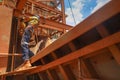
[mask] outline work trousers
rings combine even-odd
[[[35,54],[31,51],[30,50],[28,46],[28,44],[21,44],[23,56],[23,58],[22,56],[23,60],[30,60],[28,59],[34,55]]]

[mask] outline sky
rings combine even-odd
[[[66,22],[68,25],[71,25],[74,26],[76,25],[85,19],[107,3],[111,0],[64,0],[65,1],[65,12],[67,14]],[[71,5],[72,8],[72,10],[71,10],[70,5]],[[69,2],[70,2],[70,5],[69,5]],[[73,12],[73,15],[72,15],[72,12]],[[74,15],[74,18],[73,18]]]

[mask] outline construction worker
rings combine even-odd
[[[32,32],[33,33],[35,28],[37,28],[39,23],[40,17],[38,15],[34,15],[36,16],[29,17],[29,21],[27,26],[24,31],[21,41],[21,48],[23,56],[22,59],[23,57],[24,63],[16,70],[21,70],[31,67],[31,64],[29,58],[30,60],[30,56],[31,58],[34,54],[33,53],[29,48],[29,43],[32,36]]]

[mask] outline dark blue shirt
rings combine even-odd
[[[31,36],[33,32],[33,27],[31,26],[27,27],[26,27],[24,31],[24,33],[22,37],[21,44],[28,44],[30,40]]]

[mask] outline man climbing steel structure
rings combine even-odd
[[[21,48],[23,56],[22,57],[24,61],[24,63],[17,69],[20,70],[21,70],[31,67],[31,64],[29,58],[30,60],[30,56],[31,57],[34,55],[32,51],[31,51],[29,47],[29,43],[35,28],[37,28],[39,23],[40,17],[37,15],[31,17],[28,19],[30,19],[27,26],[24,31],[21,41]]]

